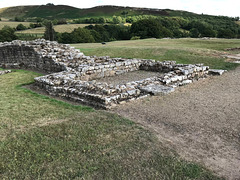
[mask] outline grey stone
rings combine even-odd
[[[181,81],[183,82],[180,84],[185,85],[192,83],[192,80],[183,80],[185,81]]]
[[[222,75],[226,70],[213,69],[209,69],[208,72],[208,74],[213,75]]]
[[[136,89],[132,90],[127,91],[127,93],[131,96],[135,94],[136,94]]]
[[[205,77],[208,72],[208,67],[201,64],[195,65],[177,64],[173,61],[166,61],[162,62],[151,60],[112,58],[105,56],[101,57],[91,56],[85,56],[80,51],[69,45],[60,44],[42,39],[40,39],[33,41],[17,41],[2,43],[0,43],[0,66],[4,67],[15,68],[37,69],[51,74],[35,78],[36,85],[51,94],[64,97],[93,106],[104,108],[108,108],[122,101],[124,102],[133,99],[138,99],[141,97],[149,96],[149,94],[156,95],[163,95],[174,91],[174,87],[192,82],[192,80]],[[95,82],[95,79],[118,75],[124,73],[137,70],[145,70],[165,73],[164,75],[160,75],[157,77],[153,77],[114,86],[110,84]],[[161,85],[163,84],[167,84],[169,86]]]
[[[147,93],[151,94],[152,95],[165,95],[170,93],[174,91],[175,90],[174,88],[162,85],[159,85],[151,84],[140,88],[141,91]]]
[[[0,71],[0,75],[4,75],[5,74],[13,72],[10,70],[3,70],[5,71]]]

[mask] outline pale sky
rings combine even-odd
[[[101,5],[117,5],[121,6],[142,7],[164,9],[184,10],[197,13],[199,14],[220,15],[235,17],[240,16],[240,0],[144,0],[146,1],[140,0],[67,0],[69,1],[63,0],[0,0],[0,8],[5,7],[23,5],[40,5],[50,3],[57,5],[61,4],[68,5],[80,8],[88,8]]]

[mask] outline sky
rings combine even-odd
[[[0,8],[5,7],[23,5],[40,5],[50,3],[57,5],[61,4],[64,5],[68,5],[80,8],[88,8],[101,5],[117,5],[121,6],[140,7],[154,8],[161,9],[165,9],[184,10],[200,14],[216,15],[220,15],[234,17],[240,17],[240,0],[144,0],[146,1],[140,0],[67,0],[69,1],[63,0],[8,0],[0,0]]]

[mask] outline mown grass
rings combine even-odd
[[[181,160],[174,152],[163,147],[151,133],[128,120],[107,112],[94,110],[84,106],[78,106],[70,105],[30,91],[21,87],[22,84],[27,84],[32,82],[33,78],[40,75],[29,71],[17,70],[18,71],[0,76],[0,174],[0,179],[219,179],[206,169],[199,165]]]
[[[166,60],[173,60],[178,62],[176,63],[183,63],[190,64],[203,63],[211,68],[224,69],[228,70],[233,69],[239,65],[231,63],[224,61],[226,60],[220,56],[227,52],[224,52],[226,48],[240,47],[240,40],[236,39],[228,40],[230,39],[212,39],[208,40],[198,39],[189,39],[151,39],[128,41],[122,41],[110,42],[105,45],[101,45],[100,43],[96,43],[92,44],[89,43],[75,44],[72,45],[78,48],[87,55],[108,56],[114,57],[133,58],[153,59],[161,61]]]

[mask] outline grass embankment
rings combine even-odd
[[[180,160],[178,156],[163,147],[152,134],[130,121],[109,113],[101,111],[96,111],[90,108],[83,106],[73,106],[32,92],[21,87],[21,84],[26,84],[32,82],[34,77],[39,76],[39,74],[27,71],[17,70],[18,71],[0,76],[0,174],[0,179],[74,179],[78,178],[89,179],[218,179],[207,170],[196,164]]]
[[[84,44],[72,44],[77,48],[78,48],[87,55],[108,56],[114,57],[133,58],[153,59],[161,61],[166,60],[173,60],[178,63],[190,64],[203,63],[211,68],[231,70],[238,66],[236,64],[225,62],[225,58],[219,57],[225,53],[224,49],[228,48],[239,47],[240,45],[240,40],[236,39],[231,40],[227,39],[212,39],[208,40],[198,39],[144,39],[146,40],[123,41],[109,42],[105,45],[101,45],[100,43],[90,44],[88,43]]]

